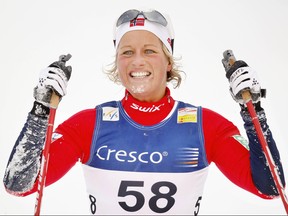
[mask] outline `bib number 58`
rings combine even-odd
[[[165,181],[161,181],[152,185],[151,190],[154,195],[149,200],[149,206],[151,210],[157,213],[164,213],[170,210],[173,206],[175,202],[175,200],[172,196],[177,192],[177,188],[176,185],[170,182]],[[119,186],[118,196],[120,197],[124,197],[130,195],[135,197],[136,201],[135,205],[131,206],[127,205],[127,203],[123,201],[119,202],[119,205],[125,210],[129,212],[135,212],[141,209],[145,203],[145,199],[144,195],[140,192],[136,190],[131,189],[131,187],[144,187],[144,181],[121,181],[120,188]],[[158,206],[156,202],[160,199],[165,199],[167,202],[166,206],[162,207]],[[159,190],[163,187],[164,187],[168,188],[168,192],[164,193],[163,193]]]

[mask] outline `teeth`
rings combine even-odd
[[[131,75],[133,77],[141,77],[139,78],[143,77],[148,76],[152,73],[146,72],[132,72]]]

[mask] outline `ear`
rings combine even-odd
[[[171,71],[172,69],[172,64],[169,62],[167,66],[167,70],[165,71]]]

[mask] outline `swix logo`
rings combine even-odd
[[[157,106],[153,105],[150,107],[143,107],[138,105],[134,103],[132,103],[131,108],[136,109],[134,110],[138,110],[142,112],[151,112],[160,111],[160,107],[164,106],[164,103]]]
[[[96,156],[101,160],[107,161],[112,160],[116,160],[120,162],[127,162],[131,163],[135,162],[148,163],[158,164],[162,162],[163,158],[164,157],[168,155],[168,153],[164,151],[163,153],[155,151],[153,152],[140,152],[134,151],[128,152],[124,150],[119,150],[107,148],[109,147],[105,145],[106,146],[102,146],[97,149]]]

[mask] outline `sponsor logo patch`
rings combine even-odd
[[[97,158],[103,161],[106,161],[115,160],[119,162],[138,163],[140,163],[138,162],[149,164],[147,163],[157,164],[162,162],[164,156],[165,158],[168,154],[168,152],[164,151],[165,152],[160,152],[156,151],[152,152],[145,151],[141,152],[134,150],[136,151],[127,151],[123,149],[118,149],[110,148],[109,146],[105,145],[98,148],[96,154]]]
[[[53,133],[52,136],[52,141],[54,141],[62,137],[64,135],[57,133]]]
[[[150,107],[143,107],[134,103],[132,103],[132,105],[130,107],[136,110],[138,110],[142,112],[147,112],[145,113],[150,112],[160,111],[160,107],[164,106],[164,103],[157,106],[153,105]]]
[[[243,136],[239,135],[233,135],[232,137],[236,140],[243,146],[248,150],[249,150],[249,147],[248,142]]]
[[[187,107],[186,108],[182,108],[178,109],[177,122],[178,123],[196,123],[197,121],[197,108]]]
[[[102,120],[105,121],[119,121],[119,109],[114,107],[104,107],[102,108],[103,112]]]

